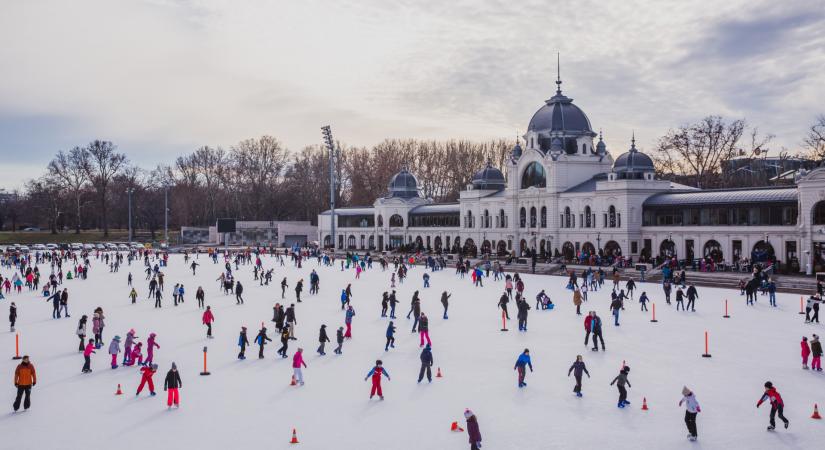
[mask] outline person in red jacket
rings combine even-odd
[[[136,397],[140,394],[144,387],[147,383],[151,396],[155,396],[156,394],[152,377],[157,372],[158,366],[157,364],[151,364],[151,366],[145,366],[140,369],[142,375],[141,380],[136,392]]]
[[[214,316],[211,310],[211,306],[206,306],[206,310],[203,314],[202,319],[203,324],[207,325],[207,335],[206,333],[207,338],[212,338],[212,324],[215,320]]]
[[[383,364],[381,360],[377,360],[375,366],[370,370],[365,378],[365,381],[371,377],[372,377],[372,386],[371,390],[370,399],[377,393],[382,401],[384,399],[381,386],[381,378],[382,374],[387,377],[388,380],[391,380],[389,373],[383,368]]]
[[[303,350],[302,348],[298,348],[293,357],[293,361],[292,365],[294,373],[293,377],[298,384],[302,386],[304,385],[304,382],[302,374],[302,365],[305,369],[307,366],[303,359],[302,354]]]
[[[757,409],[764,401],[770,401],[771,406],[770,417],[770,424],[766,430],[770,431],[775,429],[775,417],[778,413],[779,418],[783,421],[786,429],[789,427],[789,420],[785,418],[783,414],[784,404],[781,396],[773,386],[772,382],[768,381],[764,384],[765,390],[763,395],[757,403]]]
[[[586,331],[586,335],[584,344],[587,346],[592,329],[591,325],[593,318],[594,312],[590,311],[584,320],[584,327]]]

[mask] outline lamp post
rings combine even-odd
[[[164,217],[164,239],[167,246],[169,245],[168,228],[168,214],[169,210],[168,203],[168,196],[169,186],[167,183],[164,187],[165,200]]]
[[[336,158],[339,152],[335,147],[334,141],[331,131],[331,127],[329,125],[321,127],[325,143],[327,147],[329,155],[329,172],[330,194],[331,231],[331,245],[334,253],[336,243],[335,204],[335,170]]]
[[[597,254],[601,251],[600,238],[600,232],[597,232]]]
[[[128,239],[130,246],[133,239],[132,216],[132,195],[135,189],[131,188],[127,188],[126,190],[128,198]]]

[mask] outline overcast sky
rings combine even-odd
[[[649,149],[667,129],[713,114],[742,119],[776,136],[774,148],[798,149],[806,128],[825,108],[825,1],[648,1],[368,0],[352,1],[174,0],[0,0],[0,188],[18,188],[26,178],[39,176],[55,152],[98,139],[112,140],[137,164],[149,168],[203,145],[228,147],[242,139],[270,133],[293,150],[321,142],[320,125],[331,124],[336,138],[350,145],[372,145],[386,138],[463,139],[514,138],[525,130],[532,114],[553,94],[557,51],[561,54],[562,89],[588,114],[594,129],[603,129],[608,148],[615,155],[627,150],[632,129],[642,150]]]

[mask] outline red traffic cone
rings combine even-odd
[[[646,398],[643,398],[643,403],[641,409],[645,411],[649,410],[649,409],[646,402]]]
[[[295,430],[293,427],[292,436],[292,437],[290,441],[290,444],[298,444],[299,442],[297,438],[296,428]]]
[[[821,420],[822,418],[819,413],[818,410],[818,406],[819,405],[815,404],[814,411],[811,417],[812,419]]]
[[[123,393],[121,389],[121,384],[118,384],[117,386],[117,390],[115,394],[116,395],[122,395]]]
[[[441,374],[440,366],[437,370],[436,378],[441,378],[442,376],[442,372]]]
[[[292,386],[298,385],[297,384],[296,380],[295,375],[292,375],[291,381],[289,385]]]
[[[463,432],[464,430],[459,425],[458,427],[458,422],[454,422],[456,421],[452,422],[450,430],[452,432]]]

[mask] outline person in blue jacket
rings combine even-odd
[[[529,367],[530,371],[533,371],[531,360],[529,353],[529,349],[525,349],[521,355],[518,358],[513,369],[518,371],[519,389],[527,385],[524,381],[526,374],[526,368]]]
[[[388,351],[390,347],[394,348],[394,341],[395,343],[394,335],[396,328],[394,325],[393,321],[390,321],[388,327],[386,331],[386,338],[385,351]]]

